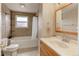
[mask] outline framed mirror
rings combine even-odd
[[[78,20],[78,5],[76,4],[69,4],[57,10],[56,11],[56,32],[66,33],[70,34],[77,35],[77,26],[78,22],[77,24]]]

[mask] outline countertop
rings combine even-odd
[[[63,41],[59,38],[55,37],[50,37],[46,38],[41,38],[39,39],[43,42],[49,47],[58,53],[59,55],[64,56],[78,56],[79,55],[78,51],[77,44],[76,44],[72,41],[69,43]]]

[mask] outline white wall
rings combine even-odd
[[[1,3],[0,5],[0,41],[1,39]],[[1,40],[0,42],[1,44]]]
[[[0,45],[1,43],[1,2],[0,4]],[[1,55],[1,46],[0,48],[0,57]]]
[[[42,5],[42,12],[40,9],[39,14],[39,35],[42,37],[50,36],[54,35],[55,29],[55,20],[54,18],[55,14],[54,13],[55,9],[54,11],[55,7],[54,5],[56,4],[50,3],[45,3],[43,4]]]
[[[44,3],[44,5],[43,3],[40,11],[39,9],[39,36],[42,37],[47,37],[48,35],[48,37],[56,34],[57,35],[63,35],[63,34],[64,33],[61,33],[55,32],[55,23],[56,25],[55,20],[55,11],[60,8],[68,4],[61,4],[60,6],[56,6],[56,4],[48,3]],[[70,38],[77,39],[77,36],[65,34],[64,35],[66,35],[70,37]],[[48,28],[48,26],[50,30],[49,32],[47,28]]]
[[[5,26],[7,25],[5,24],[6,22],[5,17],[5,13],[10,14],[10,12],[7,7],[4,6],[6,5],[0,4],[0,44],[3,42],[1,40],[4,38],[6,38],[6,33],[7,31],[5,30],[9,28]],[[7,21],[7,24],[11,23]],[[0,48],[0,53],[1,51],[1,46]],[[1,56],[1,52],[0,54]],[[9,20],[10,20],[10,19],[9,18]]]
[[[42,5],[40,5],[39,11],[37,15],[38,15],[38,35],[40,38],[41,35],[42,27],[41,23],[42,25]]]
[[[77,26],[78,32],[78,56],[79,54],[79,3],[78,6],[78,28]]]
[[[1,14],[2,18],[2,29],[1,27],[2,31],[1,30],[2,34],[2,38],[7,38],[8,34],[6,34],[10,31],[7,30],[10,30],[10,19],[7,19],[6,21],[6,14],[10,15],[10,11],[3,3],[1,7],[2,11],[1,10],[2,16]],[[9,15],[9,17],[10,17],[10,16]]]

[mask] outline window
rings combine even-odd
[[[28,26],[28,17],[26,16],[20,16],[16,15],[16,28],[27,28]]]

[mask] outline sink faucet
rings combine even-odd
[[[71,38],[66,35],[63,35],[63,37],[62,41],[69,43],[71,39]]]

